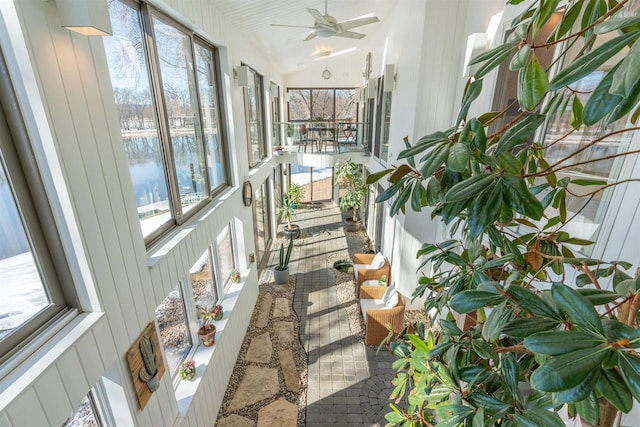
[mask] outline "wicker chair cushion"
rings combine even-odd
[[[376,309],[376,310],[385,308],[385,305],[382,299],[360,299],[360,303],[361,311],[363,318],[366,322],[366,314],[367,310],[372,309]]]
[[[378,269],[383,267],[385,263],[385,259],[383,255],[379,252],[378,252],[373,259],[370,265],[372,269]]]
[[[391,288],[393,289],[389,297],[385,303],[385,308],[392,308],[397,306],[399,302],[399,298],[397,290],[394,289],[396,288]]]

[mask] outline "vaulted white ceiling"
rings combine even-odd
[[[303,28],[274,27],[269,24],[286,24],[313,27],[314,19],[305,8],[317,9],[324,16],[325,8],[325,0],[211,0],[218,10],[239,29],[243,37],[247,38],[263,52],[279,65],[285,74],[301,70],[315,63],[314,55],[321,51],[331,51],[335,53],[354,48],[358,49],[367,46],[367,42],[376,31],[380,31],[382,24],[397,2],[397,0],[328,0],[327,8],[328,14],[336,18],[339,22],[374,13],[381,21],[351,30],[367,35],[361,40],[338,37],[323,38],[317,37],[309,41],[303,41],[310,31]]]

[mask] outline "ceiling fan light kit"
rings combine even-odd
[[[309,13],[314,19],[314,24],[311,28],[297,25],[275,24],[271,24],[271,26],[278,26],[300,28],[306,28],[312,30],[303,41],[309,41],[316,37],[321,37],[326,38],[335,36],[347,38],[358,39],[364,38],[366,34],[350,31],[351,29],[378,22],[380,21],[375,15],[367,15],[340,22],[334,17],[328,14],[327,9],[327,0],[325,0],[325,12],[323,16],[317,9],[306,8]]]

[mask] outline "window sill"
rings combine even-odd
[[[227,323],[237,303],[241,292],[246,282],[247,277],[246,272],[239,283],[231,283],[225,296],[221,303],[224,313],[223,319],[214,322],[216,329],[215,344],[210,347],[206,347],[199,345],[194,353],[191,357],[195,362],[196,368],[196,374],[193,380],[179,380],[175,388],[175,393],[180,419],[185,417],[194,398],[200,387],[202,379],[209,368],[215,352],[225,331]],[[210,368],[215,370],[215,367]]]

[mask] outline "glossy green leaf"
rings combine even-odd
[[[604,336],[604,330],[599,315],[592,304],[583,296],[575,290],[561,283],[554,282],[552,286],[552,296],[554,301],[561,311],[565,313],[572,323],[583,330]]]
[[[573,26],[581,12],[584,0],[579,0],[572,5],[562,16],[561,20],[554,34],[554,39],[557,40],[563,37]]]
[[[545,71],[538,60],[534,53],[524,69],[519,71],[518,100],[521,106],[527,110],[533,110],[537,105],[546,93],[549,83],[548,78]]]
[[[516,337],[527,337],[538,332],[546,331],[552,329],[554,329],[559,326],[560,322],[556,320],[533,318],[525,318],[521,319],[516,319],[511,321],[504,327],[502,332],[506,335]]]
[[[572,118],[571,125],[575,130],[579,129],[583,122],[583,105],[578,96],[575,96],[573,100],[572,109]]]
[[[546,116],[539,114],[529,114],[523,119],[505,131],[505,132],[501,137],[496,148],[495,154],[498,155],[511,150],[532,136],[537,128],[544,122]]]
[[[514,413],[513,422],[514,427],[565,427],[564,423],[557,413],[541,408],[533,408],[523,411],[522,415]]]
[[[504,326],[510,321],[513,311],[513,309],[507,307],[507,301],[504,301],[493,309],[487,318],[482,331],[482,335],[485,340],[492,342],[498,339]]]
[[[629,96],[621,100],[616,107],[612,113],[607,116],[605,123],[608,124],[612,123],[622,118],[628,114],[634,107],[640,104],[640,79],[638,79],[635,84],[632,88]],[[635,123],[633,119],[631,119],[631,122]]]
[[[397,182],[411,172],[412,172],[412,168],[407,164],[403,164],[399,166],[398,166],[388,179],[390,183],[395,183]]]
[[[512,353],[503,353],[501,359],[501,371],[505,382],[512,396],[516,398],[518,394],[518,390],[519,376],[520,372],[518,363],[514,354]]]
[[[536,197],[532,195],[526,185],[526,181],[524,179],[504,174],[501,182],[503,189],[503,200],[509,207],[519,213],[527,216],[538,221],[542,216],[544,211],[541,203]]]
[[[610,93],[626,98],[631,94],[632,89],[635,85],[640,77],[638,71],[640,68],[640,43],[636,42],[627,53],[617,69],[614,73]]]
[[[638,401],[640,401],[640,358],[635,355],[622,352],[618,352],[618,361],[623,380],[634,397]]]
[[[516,71],[521,69],[525,67],[529,58],[531,51],[531,46],[528,44],[523,44],[513,57],[509,65],[509,69],[512,71]]]
[[[465,180],[458,183],[449,189],[445,195],[445,202],[453,202],[465,200],[477,195],[484,190],[498,178],[495,174],[485,173],[480,173],[482,174],[475,175]]]
[[[528,289],[521,286],[513,285],[507,289],[507,293],[512,297],[515,302],[528,312],[536,316],[551,319],[557,319],[558,315],[553,308],[542,299],[539,295]]]
[[[469,212],[469,217],[467,220],[469,224],[469,234],[470,238],[475,239],[481,235],[487,226],[497,220],[502,206],[502,186],[498,184],[488,188],[476,198]]]
[[[390,209],[389,216],[393,216],[404,207],[406,203],[411,195],[412,186],[406,185],[400,192],[397,198],[393,202]]]
[[[598,400],[595,395],[595,393],[590,393],[588,397],[576,403],[576,408],[579,416],[587,422],[592,425],[597,425],[599,418],[599,405]]]
[[[367,176],[366,181],[367,184],[371,184],[375,183],[381,179],[383,177],[393,171],[393,169],[385,169],[385,170],[378,172],[370,174]]]
[[[436,413],[442,420],[435,426],[442,427],[455,427],[466,419],[474,413],[473,408],[467,406],[461,405],[443,405],[436,408]]]
[[[553,402],[557,404],[576,402],[587,398],[593,391],[601,375],[601,369],[595,369],[586,375],[583,381],[574,387],[569,389],[553,393]]]
[[[498,359],[498,355],[494,349],[490,344],[485,341],[481,339],[473,339],[471,343],[473,348],[480,357],[484,359],[489,359],[496,360]]]
[[[482,90],[482,80],[475,80],[469,84],[465,91],[458,116],[455,123],[456,128],[462,121],[466,116],[468,112],[472,102],[479,96]]]
[[[431,207],[440,201],[441,192],[441,188],[440,183],[435,177],[430,177],[427,183],[427,192],[426,194],[427,198],[427,202]]]
[[[448,156],[450,147],[448,142],[439,146],[423,157],[420,162],[425,162],[421,169],[421,173],[422,177],[426,179],[434,174],[439,168],[443,166]]]
[[[412,146],[402,151],[398,155],[398,160],[402,159],[422,153],[428,149],[440,144],[449,142],[448,136],[444,132],[438,131],[422,137]]]
[[[472,290],[467,290],[454,295],[450,302],[450,307],[455,311],[459,313],[468,313],[482,307],[496,305],[505,298],[498,294],[488,292]]]
[[[538,33],[558,7],[560,0],[543,0],[540,7],[537,9],[533,24],[534,24],[534,35]]]
[[[426,191],[422,184],[423,182],[419,181],[414,184],[411,196],[411,206],[414,211],[419,212],[426,203]]]
[[[582,56],[560,71],[551,81],[549,85],[549,90],[555,91],[572,83],[588,75],[599,68],[603,64],[617,53],[628,44],[634,41],[640,36],[640,32],[637,31],[619,36],[605,43],[588,53]]]
[[[403,186],[404,182],[402,181],[398,181],[398,182],[388,187],[385,191],[378,195],[375,199],[376,203],[380,203],[390,199],[391,198],[396,195],[397,192],[400,191]]]
[[[492,53],[492,56],[487,60],[478,62],[483,62],[483,65],[478,69],[474,75],[475,79],[481,79],[487,74],[501,64],[511,53],[515,46],[512,44],[505,44],[499,46],[491,51],[486,53]]]
[[[634,340],[639,330],[614,319],[605,319],[601,320],[605,331],[605,335],[610,342],[617,342],[623,340]],[[630,342],[628,346],[631,347],[638,347],[640,343],[636,343]]]
[[[544,364],[534,371],[531,377],[531,381],[532,387],[538,390],[549,392],[556,392],[573,388],[582,382],[592,370],[597,369],[607,355],[607,350],[606,346],[602,345],[589,349],[584,349],[558,356],[550,357]]]
[[[467,168],[469,159],[469,151],[466,145],[462,143],[456,143],[451,146],[446,163],[449,168],[455,171],[459,172],[463,172]]]
[[[620,375],[616,370],[605,370],[596,385],[596,388],[600,394],[618,409],[626,413],[631,410],[633,403],[632,395]]]
[[[587,288],[582,289],[576,289],[576,291],[588,300],[591,304],[596,305],[600,305],[609,303],[619,298],[621,295],[615,292],[606,290]]]
[[[590,333],[570,330],[563,331],[547,331],[541,332],[528,336],[524,341],[525,347],[531,351],[547,355],[559,355],[582,349],[592,348],[607,341],[602,337],[597,337]]]
[[[603,34],[624,28],[633,26],[640,23],[640,15],[636,13],[635,15],[621,18],[610,18],[603,22],[599,24],[593,29],[596,34]]]
[[[505,402],[499,400],[484,393],[478,392],[473,392],[468,395],[468,400],[471,404],[477,408],[483,408],[486,413],[493,414],[505,411],[512,407],[511,405]]]
[[[613,80],[614,69],[606,74],[594,90],[584,107],[582,118],[585,125],[590,126],[596,123],[607,115],[611,111],[615,108],[622,99],[621,97],[610,93],[610,90]]]

